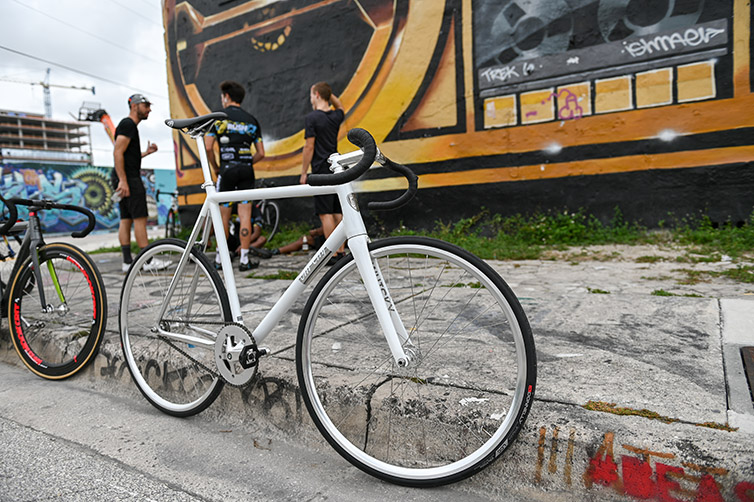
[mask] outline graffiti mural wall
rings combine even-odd
[[[120,218],[118,208],[111,200],[113,189],[109,181],[114,168],[103,167],[37,164],[31,163],[14,164],[1,164],[0,191],[5,198],[46,199],[59,203],[87,207],[95,214],[97,224],[94,230],[109,230],[118,228]],[[175,177],[173,171],[142,170],[142,180],[146,186],[150,224],[164,223],[165,217],[169,208],[169,199],[161,197],[159,208],[155,200],[155,190],[175,191]],[[87,220],[85,216],[69,211],[47,210],[40,214],[44,232],[68,232],[85,227]],[[19,218],[25,218],[28,212],[27,208],[18,206]]]
[[[248,89],[243,105],[261,122],[267,158],[255,167],[257,177],[274,178],[278,184],[296,183],[300,170],[304,115],[309,111],[308,89],[315,81],[328,80],[348,111],[341,131],[340,152],[353,149],[344,137],[350,127],[367,128],[389,156],[412,167],[420,175],[418,199],[394,220],[429,226],[436,220],[474,215],[483,207],[503,214],[565,208],[583,208],[607,220],[618,205],[626,216],[652,226],[668,216],[704,212],[717,221],[743,222],[752,212],[754,146],[750,6],[743,0],[399,0],[248,1],[164,0],[172,117],[187,117],[220,109],[219,82],[236,79]],[[176,132],[178,184],[195,206],[203,201],[196,148],[191,140]],[[386,198],[405,184],[385,173],[360,184],[368,199]],[[304,200],[284,203],[289,217],[313,204]]]

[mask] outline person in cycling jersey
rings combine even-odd
[[[205,136],[205,145],[210,165],[219,178],[219,191],[253,189],[255,180],[253,165],[265,158],[265,154],[260,124],[255,117],[240,107],[246,93],[242,85],[233,81],[225,81],[220,84],[222,110],[229,118],[216,121],[212,128]],[[241,225],[240,231],[241,249],[239,271],[246,271],[259,265],[259,260],[248,255],[251,242],[252,227],[251,223],[252,205],[251,201],[243,201],[238,204],[238,213]],[[221,211],[226,238],[229,234],[229,223],[231,215],[231,204],[222,204]],[[215,151],[219,149],[219,163]]]

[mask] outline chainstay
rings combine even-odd
[[[256,377],[256,373],[258,369],[258,364],[255,366],[254,373],[249,381],[244,384],[235,384],[226,380],[218,371],[211,369],[201,362],[197,360],[176,345],[166,337],[162,335],[158,335],[158,338],[166,343],[179,353],[194,363],[212,376],[219,379],[229,386],[239,388],[243,387],[252,381]],[[197,321],[190,324],[203,325],[218,325],[222,326],[235,325],[243,327],[240,323],[232,322],[202,321]],[[169,321],[175,323],[182,323],[188,325],[188,321]]]

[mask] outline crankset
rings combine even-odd
[[[248,329],[240,324],[227,324],[218,332],[215,344],[215,359],[218,371],[221,377],[231,385],[238,386],[248,383],[256,374],[260,357],[268,354],[268,349],[259,349]]]

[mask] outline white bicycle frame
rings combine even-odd
[[[260,345],[307,287],[316,273],[330,257],[346,240],[364,284],[395,362],[402,367],[408,366],[414,355],[408,334],[398,314],[377,263],[372,260],[368,248],[369,239],[356,199],[353,183],[328,186],[297,185],[222,192],[217,191],[210,174],[208,159],[202,140],[203,136],[199,134],[196,138],[204,180],[203,186],[207,195],[189,239],[189,243],[181,257],[156,321],[156,331],[163,336],[194,344],[215,345],[203,338],[166,331],[160,326],[159,320],[163,318],[178,282],[178,278],[187,264],[192,246],[202,231],[201,248],[206,249],[210,233],[210,224],[214,231],[233,320],[243,324],[243,319],[227,243],[219,207],[220,203],[313,196],[318,195],[337,194],[342,208],[343,219],[251,334],[256,343]],[[358,162],[364,153],[359,150],[347,154],[331,156],[330,161],[333,172],[338,172]],[[240,343],[227,351],[235,360],[244,347]],[[205,329],[192,326],[195,331],[210,333]],[[193,280],[192,292],[198,279],[198,271]]]

